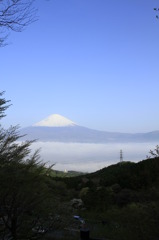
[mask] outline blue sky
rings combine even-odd
[[[54,113],[62,115],[70,119],[80,125],[99,130],[126,132],[146,132],[155,130],[159,130],[159,113],[158,108],[159,96],[158,92],[159,86],[159,22],[155,17],[154,7],[159,6],[158,0],[119,0],[51,0],[47,1],[43,0],[37,0],[35,4],[38,9],[39,20],[31,25],[24,31],[20,33],[11,33],[8,40],[10,44],[5,47],[0,49],[0,79],[1,91],[6,91],[5,95],[6,99],[10,99],[13,105],[7,110],[7,116],[2,122],[5,127],[18,124],[22,127],[29,126],[41,120]]]

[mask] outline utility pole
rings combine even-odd
[[[123,162],[123,152],[124,151],[120,150],[120,163]]]

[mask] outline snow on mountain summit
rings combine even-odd
[[[49,116],[41,121],[34,124],[33,126],[37,126],[50,127],[62,127],[71,126],[75,126],[76,124],[70,120],[58,114],[53,114]]]

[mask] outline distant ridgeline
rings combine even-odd
[[[70,120],[56,114],[54,114],[30,127],[28,127],[21,129],[21,134],[25,136],[21,139],[26,139],[31,140],[36,139],[43,142],[49,141],[58,142],[66,142],[89,143],[109,143],[118,142],[122,143],[129,142],[155,142],[159,141],[159,131],[155,131],[146,133],[135,133],[137,134],[123,133],[111,132],[101,131],[90,129],[76,124]]]

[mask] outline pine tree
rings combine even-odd
[[[47,207],[52,205],[47,204],[50,199],[49,190],[45,180],[47,179],[45,164],[40,163],[40,158],[38,150],[31,154],[30,147],[33,141],[27,141],[19,143],[20,137],[17,127],[11,127],[5,131],[0,125],[0,222],[2,223],[0,226],[0,238],[5,239],[30,239],[36,232],[32,230],[38,228],[44,223],[43,218],[50,213]],[[0,116],[1,118],[5,116],[5,111],[9,106],[7,101],[3,98],[3,91],[0,95]]]

